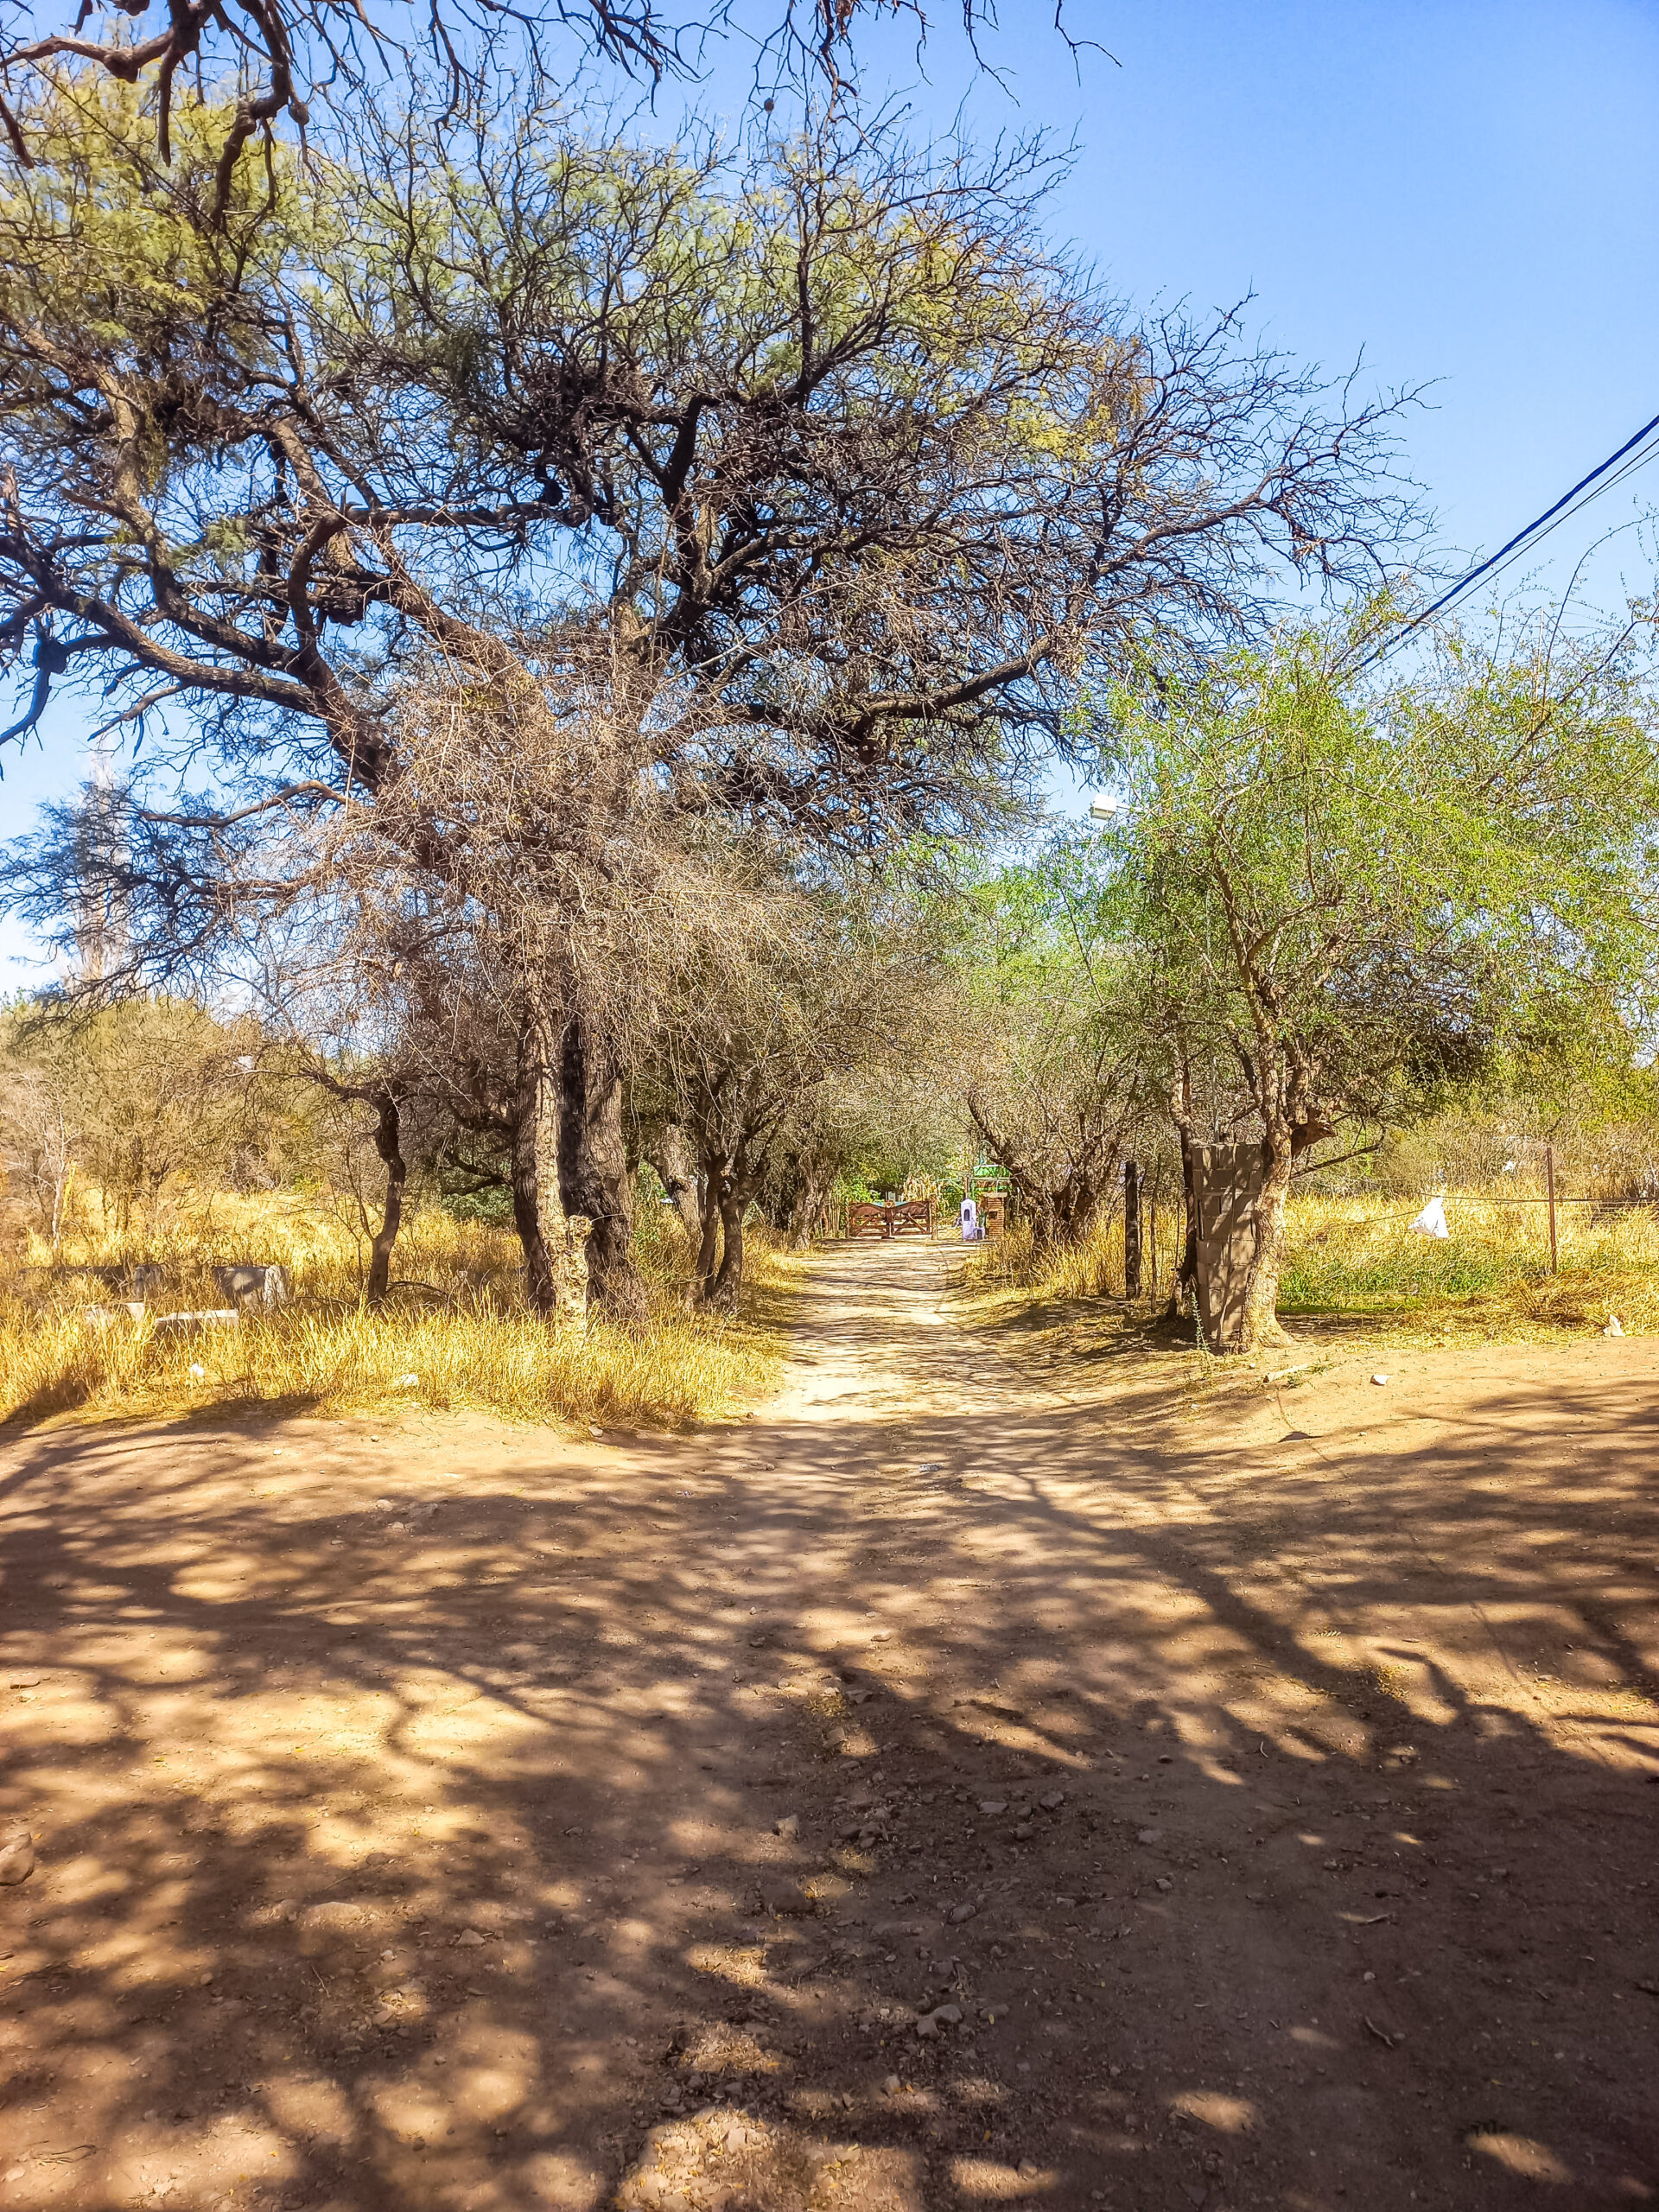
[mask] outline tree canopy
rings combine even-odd
[[[1123,815],[1088,854],[1094,931],[1120,971],[1119,989],[1160,1039],[1172,1103],[1188,1135],[1260,1129],[1267,1169],[1249,1339],[1270,1334],[1284,1200],[1297,1160],[1346,1125],[1398,1123],[1437,1084],[1478,1072],[1498,1052],[1541,1049],[1596,1031],[1650,1037],[1655,1001],[1653,876],[1659,780],[1642,635],[1635,627],[1571,640],[1555,626],[1485,647],[1447,632],[1433,667],[1386,683],[1364,679],[1374,617],[1285,633],[1270,650],[1222,658],[1194,683],[1118,689],[1100,709],[1102,741],[1123,793]]]

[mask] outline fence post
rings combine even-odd
[[[1142,1232],[1139,1162],[1128,1160],[1124,1165],[1124,1222],[1126,1298],[1140,1298],[1142,1288]]]
[[[1546,1168],[1551,1262],[1550,1270],[1553,1275],[1558,1272],[1558,1249],[1554,1160],[1553,1142],[1546,1145]]]

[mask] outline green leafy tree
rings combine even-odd
[[[1099,941],[1100,918],[1073,854],[1061,840],[1034,863],[1010,866],[965,890],[955,915],[955,1080],[976,1147],[1001,1168],[1039,1254],[1080,1243],[1116,1191],[1123,1160],[1143,1150],[1147,1125],[1160,1120],[1157,1065],[1118,948]]]
[[[61,1229],[62,1188],[70,1165],[78,1169],[85,1192],[95,1195],[104,1229],[119,1240],[151,1237],[167,1228],[171,1203],[186,1190],[209,1192],[228,1187],[261,1168],[261,1134],[254,1077],[258,1038],[252,1024],[223,1024],[199,1006],[156,995],[78,1015],[45,1003],[13,1011],[0,1044],[8,1077],[26,1096],[50,1101],[47,1142],[56,1186],[53,1227]],[[44,1168],[36,1171],[36,1186],[43,1188]]]
[[[1099,932],[1128,946],[1148,1020],[1163,1042],[1173,1110],[1195,1136],[1192,1066],[1205,1071],[1212,1101],[1236,1100],[1239,1129],[1260,1134],[1264,1165],[1249,1274],[1230,1351],[1274,1341],[1287,1200],[1294,1175],[1344,1122],[1398,1123],[1421,1098],[1514,1049],[1538,1052],[1609,1028],[1627,1041],[1648,1022],[1655,972],[1653,869],[1659,798],[1653,714],[1633,629],[1572,642],[1553,627],[1483,650],[1456,633],[1442,638],[1432,668],[1405,680],[1368,686],[1360,672],[1375,628],[1361,622],[1285,636],[1270,652],[1228,656],[1198,682],[1116,692],[1098,728],[1128,802],[1123,821],[1101,841],[1096,893]]]

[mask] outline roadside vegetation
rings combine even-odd
[[[1338,1325],[1344,1342],[1557,1339],[1563,1332],[1602,1335],[1615,1320],[1623,1334],[1659,1334],[1659,1205],[1615,1199],[1559,1205],[1556,1265],[1552,1269],[1545,1193],[1504,1185],[1440,1190],[1450,1233],[1443,1241],[1412,1228],[1430,1192],[1401,1188],[1293,1194],[1287,1206],[1278,1315],[1294,1343],[1323,1344]],[[966,1308],[985,1321],[1076,1327],[1081,1319],[1092,1344],[1196,1351],[1192,1319],[1177,1298],[1173,1268],[1160,1258],[1155,1282],[1148,1260],[1140,1298],[1127,1298],[1122,1208],[1097,1214],[1087,1236],[1070,1246],[1042,1251],[1024,1224],[1000,1244],[976,1247],[961,1271]],[[1162,1216],[1163,1253],[1181,1224],[1178,1208]]]
[[[219,1201],[208,1220],[181,1219],[169,1237],[144,1243],[145,1262],[165,1268],[171,1290],[137,1319],[98,1281],[70,1269],[120,1264],[122,1245],[82,1232],[62,1245],[56,1269],[42,1241],[32,1238],[0,1301],[0,1421],[160,1416],[264,1406],[289,1413],[391,1414],[413,1409],[480,1411],[518,1421],[673,1427],[734,1412],[765,1396],[779,1373],[798,1260],[763,1229],[750,1239],[749,1292],[741,1316],[688,1310],[693,1255],[684,1232],[667,1220],[639,1248],[649,1304],[645,1326],[624,1330],[597,1316],[586,1324],[552,1329],[525,1310],[512,1232],[427,1209],[410,1226],[400,1257],[411,1279],[374,1306],[363,1300],[361,1252],[337,1220],[302,1198]],[[157,1319],[171,1304],[213,1308],[220,1303],[212,1263],[227,1249],[257,1250],[283,1268],[293,1287],[290,1305],[205,1326],[174,1327]]]
[[[737,1402],[767,1371],[785,1264],[856,1192],[957,1201],[998,1182],[1018,1234],[974,1274],[1109,1308],[1112,1224],[1134,1174],[1155,1217],[1139,1290],[1217,1356],[1271,1354],[1297,1313],[1593,1313],[1602,1287],[1643,1317],[1640,1231],[1567,1228],[1566,1276],[1536,1283],[1536,1242],[1470,1208],[1438,1249],[1400,1232],[1384,1162],[1458,1117],[1548,1140],[1618,1124],[1624,1164],[1592,1185],[1609,1204],[1652,1188],[1659,758],[1648,603],[1609,619],[1535,608],[1472,627],[1435,618],[1414,563],[1430,524],[1395,463],[1403,397],[1321,377],[1262,345],[1236,315],[1140,314],[1052,236],[1043,145],[918,146],[851,92],[729,138],[632,136],[484,35],[454,67],[295,108],[321,3],[298,10],[288,89],[259,119],[210,83],[176,99],[168,47],[118,67],[95,42],[20,54],[0,161],[0,372],[5,379],[0,658],[17,691],[0,753],[84,716],[99,771],[0,854],[0,905],[54,950],[60,977],[0,1023],[6,1405],[25,1414],[247,1398],[345,1408],[411,1398],[571,1419],[687,1420]],[[226,1263],[283,1269],[284,1294],[219,1322]],[[1046,811],[1057,766],[1108,802],[1104,824]],[[1426,1157],[1420,1181],[1479,1192],[1484,1179]],[[1222,1198],[1240,1207],[1236,1236],[1199,1236]]]

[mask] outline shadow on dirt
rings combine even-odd
[[[1652,1725],[1658,1390],[1649,1382],[1470,1407],[1459,1434],[1371,1465],[1357,1441],[1329,1465],[1294,1439],[1230,1463],[1162,1438],[1149,1385],[1099,1415],[990,1401],[972,1344],[918,1351],[962,1412],[799,1421],[684,1440],[643,1440],[593,1465],[532,1436],[499,1447],[481,1475],[428,1450],[365,1454],[315,1423],[274,1462],[270,1432],[14,1438],[6,1520],[4,1811],[37,1833],[41,1871],[0,1897],[7,2206],[575,2207],[922,2207],[1022,2198],[1062,2206],[1520,2204],[1554,2178],[1571,2202],[1653,2201],[1659,2127]],[[1572,1433],[1572,1472],[1535,1471],[1506,1439]],[[822,1357],[861,1358],[859,1325],[825,1319]]]

